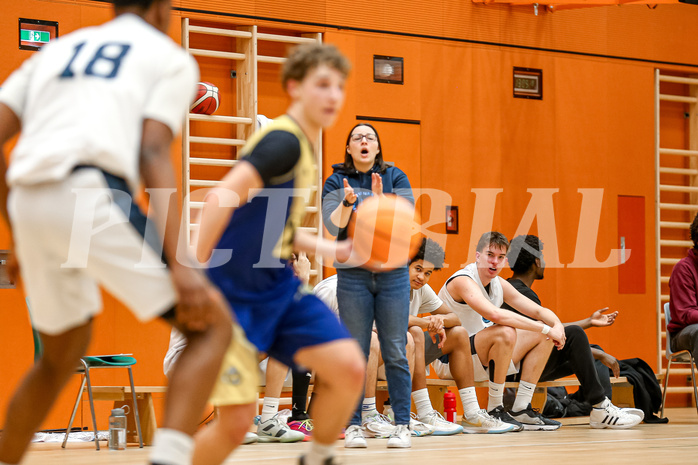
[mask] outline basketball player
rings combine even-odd
[[[31,368],[11,399],[0,442],[0,464],[19,463],[32,437],[85,352],[90,339],[93,317],[101,311],[100,284],[132,309],[141,321],[160,316],[186,334],[189,343],[171,379],[162,428],[157,432],[150,463],[170,465],[191,464],[192,436],[216,378],[231,337],[231,321],[223,298],[202,273],[188,266],[186,255],[177,253],[178,225],[174,179],[169,148],[193,97],[198,75],[196,63],[165,35],[170,19],[170,0],[115,0],[115,19],[101,26],[82,29],[53,42],[27,60],[3,85],[0,94],[0,147],[22,129],[8,171],[0,148],[0,213],[10,224],[25,290],[30,298],[33,324],[40,333],[44,348],[43,357]],[[139,175],[152,191],[151,203],[164,227],[164,243],[133,203],[129,191],[139,184]],[[163,252],[168,265],[161,262]]]
[[[292,101],[286,113],[255,133],[242,150],[241,159],[205,200],[196,253],[201,262],[210,260],[208,272],[213,282],[220,287],[249,339],[258,349],[288,366],[313,370],[323,381],[313,403],[313,439],[309,453],[300,459],[301,464],[312,465],[333,464],[333,445],[358,401],[363,381],[365,366],[360,348],[330,310],[301,283],[287,263],[294,249],[344,259],[349,255],[349,243],[328,241],[300,229],[311,184],[316,177],[314,152],[321,129],[334,123],[344,99],[344,84],[350,64],[332,45],[307,44],[295,48],[282,67],[282,84]],[[195,464],[220,464],[239,443],[248,427],[256,409],[256,398],[219,405],[219,421],[197,436]]]
[[[534,303],[521,294],[510,284],[498,276],[505,264],[509,243],[505,236],[496,231],[483,234],[476,247],[476,261],[453,274],[442,287],[438,295],[447,307],[457,315],[470,336],[470,344],[476,382],[489,379],[488,413],[495,418],[514,425],[520,430],[554,430],[560,428],[560,423],[546,418],[531,407],[531,400],[537,383],[554,346],[561,350],[565,343],[564,327],[555,313]],[[505,412],[502,401],[506,374],[517,373],[521,369],[521,379],[512,411]],[[434,361],[434,368],[440,378],[450,378],[448,363],[441,363],[438,359]],[[530,318],[499,308],[505,302]],[[467,430],[468,416],[464,415],[462,424]]]

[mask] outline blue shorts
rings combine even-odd
[[[229,295],[226,296],[241,326],[244,330],[250,342],[255,345],[260,352],[264,352],[291,368],[301,368],[294,363],[293,356],[301,349],[352,337],[349,332],[330,309],[315,295],[305,290],[298,280],[294,278],[283,285],[284,291],[275,293],[274,297],[269,300],[269,294],[252,302],[249,298],[239,299]]]

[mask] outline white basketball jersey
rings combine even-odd
[[[449,278],[441,289],[438,295],[447,307],[459,317],[462,326],[467,330],[469,335],[473,335],[485,328],[494,324],[487,320],[465,303],[456,302],[447,289],[447,284],[453,279],[460,276],[465,276],[475,281],[483,294],[492,304],[499,308],[503,302],[503,292],[499,275],[490,281],[489,293],[483,286],[478,273],[476,263],[471,263],[464,268],[456,272]]]
[[[100,26],[81,29],[52,42],[29,59],[9,77],[0,90],[0,101],[10,107],[22,121],[22,132],[12,156],[7,178],[10,185],[29,185],[64,179],[77,164],[95,165],[110,173],[125,178],[134,188],[139,180],[139,154],[143,120],[153,119],[166,124],[176,135],[195,93],[199,70],[193,58],[166,36],[136,15],[124,14]]]

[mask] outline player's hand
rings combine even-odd
[[[354,190],[349,184],[347,178],[343,178],[344,192],[344,199],[347,203],[354,204],[355,204],[357,200],[357,196],[354,191]]]
[[[294,271],[299,280],[305,284],[309,283],[311,264],[305,252],[300,252],[296,258],[295,254],[293,264]]]
[[[432,314],[425,318],[429,321],[429,324],[427,330],[431,332],[438,332],[444,329],[444,315],[434,315]]]
[[[611,355],[604,352],[600,360],[603,364],[612,370],[614,377],[618,378],[620,375],[620,369],[619,364],[617,359]]]
[[[618,311],[613,312],[608,314],[603,314],[610,309],[606,307],[593,312],[589,319],[590,325],[596,327],[603,327],[612,325],[615,321],[618,314]]]
[[[225,301],[219,291],[209,282],[201,271],[182,265],[172,267],[172,278],[179,300],[176,309],[176,315],[177,321],[191,331],[203,331],[210,325],[213,319],[214,307],[226,308]]]
[[[439,349],[442,349],[444,344],[445,344],[447,337],[446,333],[444,328],[441,329],[437,331],[428,331],[433,343],[437,345]],[[439,339],[438,344],[437,344],[437,340],[436,336],[439,335]]]
[[[381,176],[377,173],[372,173],[372,192],[374,196],[379,196],[383,195],[383,184]]]
[[[561,323],[556,323],[551,329],[547,335],[549,339],[553,340],[555,346],[559,351],[564,347],[566,340],[565,332],[564,327]]]

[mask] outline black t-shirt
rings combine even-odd
[[[509,278],[511,279],[506,280],[519,292],[523,295],[537,304],[541,306],[541,302],[539,298],[536,293],[519,279]],[[510,310],[521,315],[530,319],[533,319],[522,313],[505,303],[504,302],[501,308],[505,309]]]

